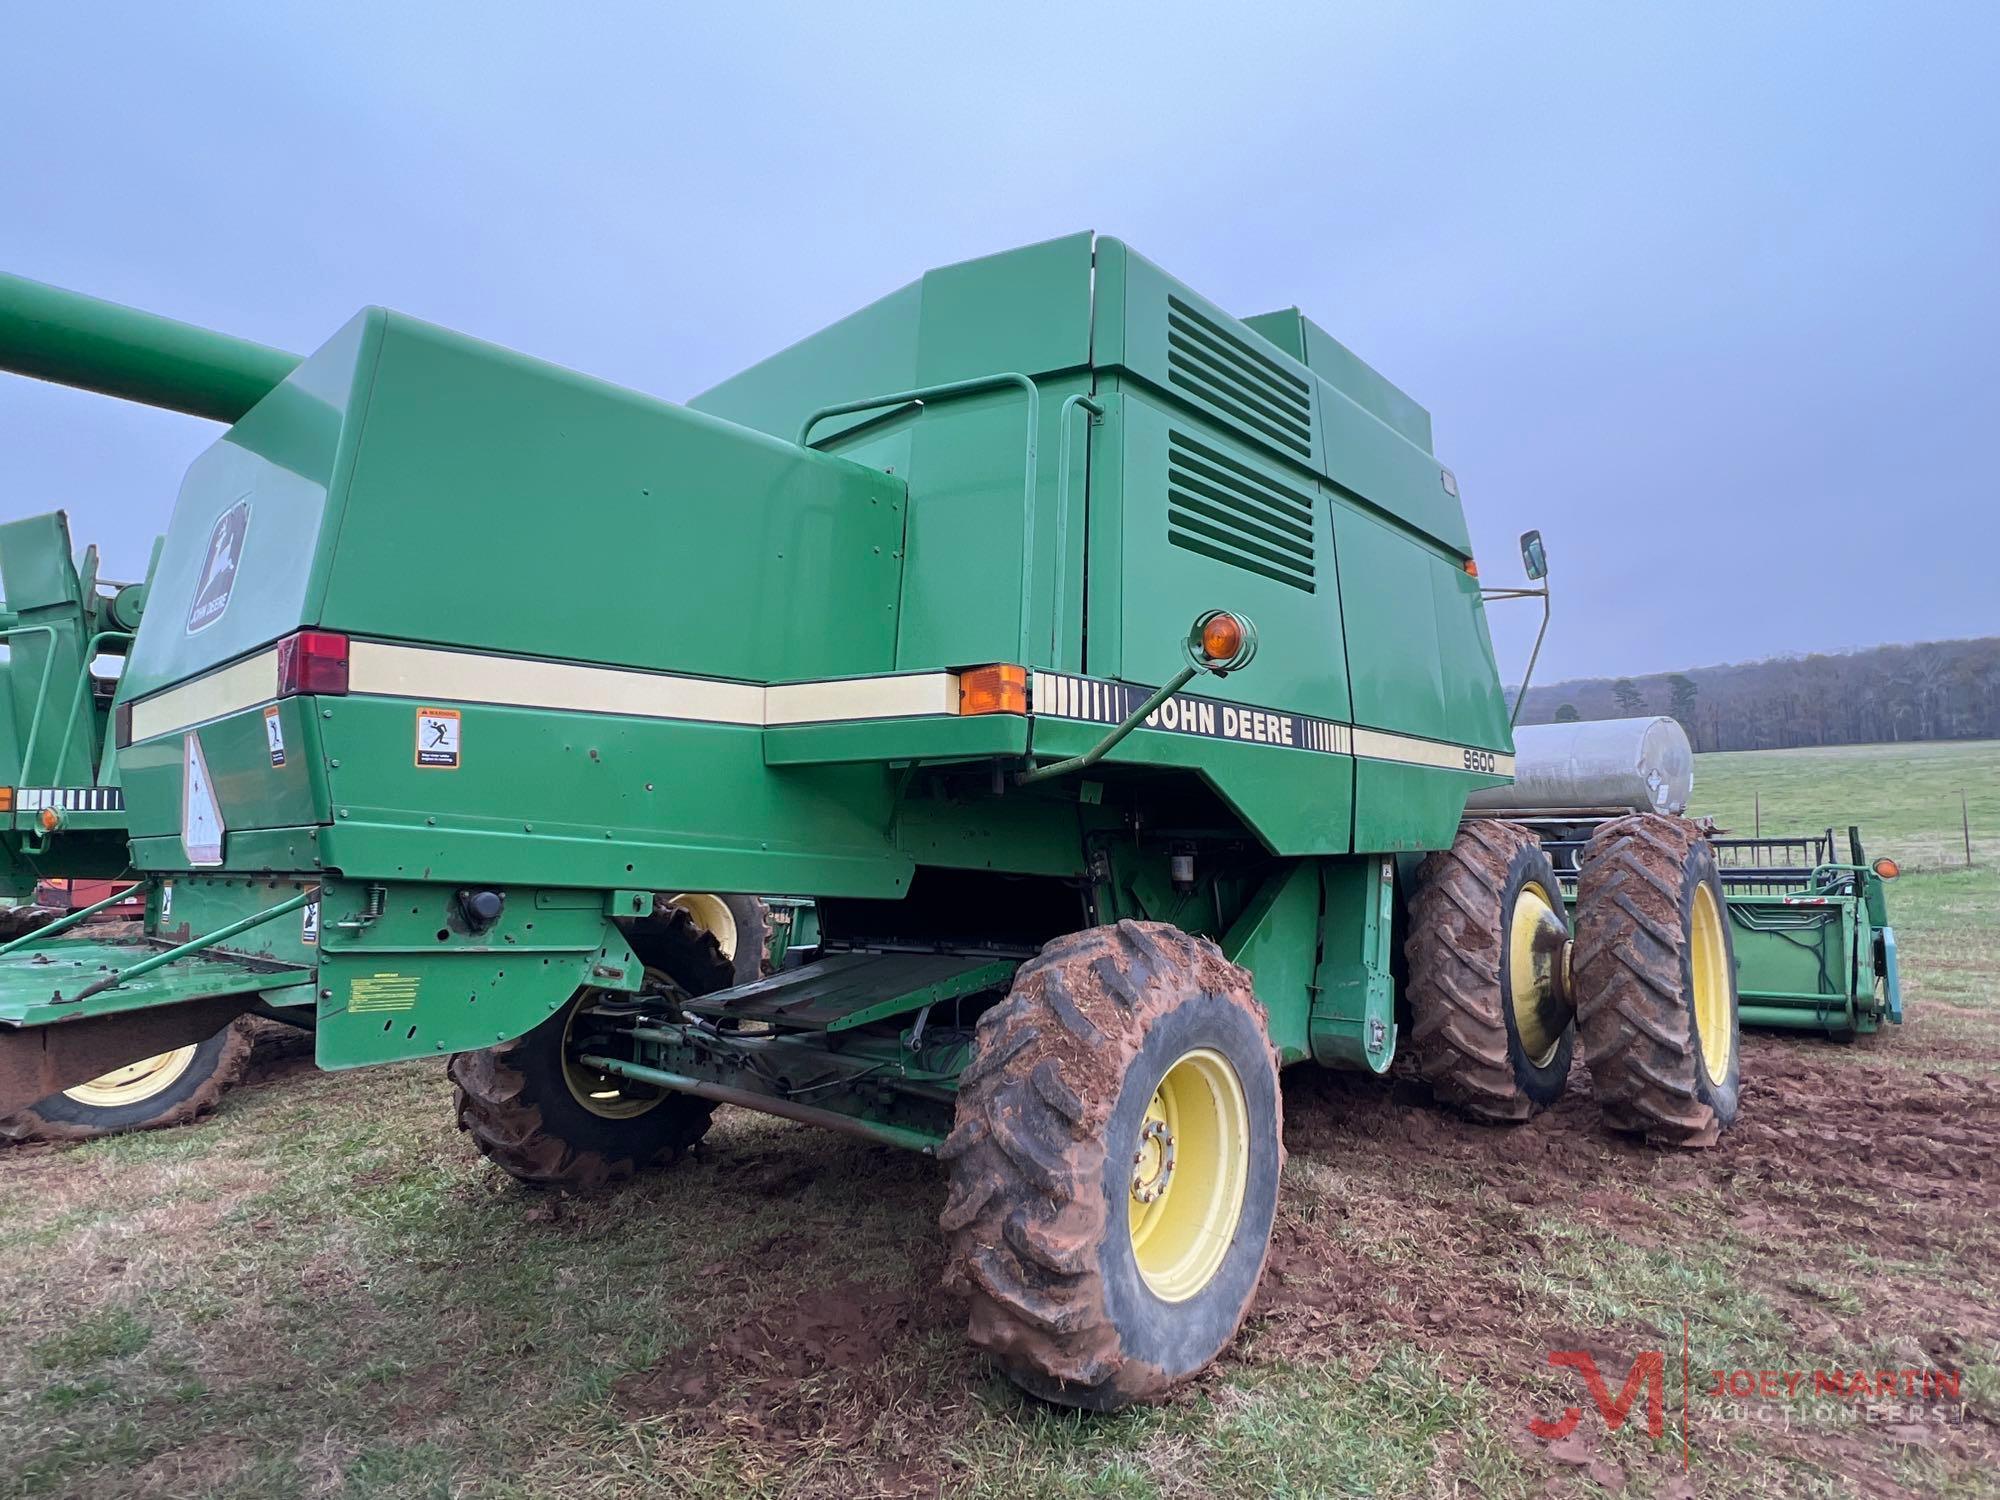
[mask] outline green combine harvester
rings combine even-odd
[[[1521,1120],[1561,1096],[1580,1032],[1608,1124],[1664,1144],[1706,1145],[1737,1113],[1737,1013],[1724,889],[1710,846],[1686,820],[1644,814],[1603,822],[1582,852],[1574,931],[1555,866],[1527,825],[1464,815],[1468,794],[1511,779],[1513,743],[1456,478],[1433,454],[1429,414],[1296,310],[1238,320],[1114,239],[1085,233],[934,271],[680,407],[375,308],[303,360],[19,280],[0,285],[0,366],[229,422],[182,484],[112,715],[133,862],[150,887],[144,936],[116,943],[34,933],[0,957],[0,1110],[269,1008],[309,1015],[322,1067],[447,1058],[460,1123],[489,1157],[524,1182],[586,1188],[684,1153],[726,1102],[936,1155],[951,1176],[942,1224],[973,1341],[1028,1391],[1090,1409],[1155,1397],[1202,1368],[1232,1339],[1263,1274],[1283,1159],[1278,1069],[1294,1063],[1383,1073],[1406,1045],[1440,1097],[1481,1120]],[[743,984],[669,892],[791,891],[820,924],[813,961]]]
[[[57,883],[113,893],[97,905],[104,931],[118,918],[130,871],[127,823],[110,730],[115,676],[96,667],[127,655],[143,611],[145,585],[101,582],[96,548],[73,549],[66,516],[57,512],[0,523],[0,636],[8,655],[0,667],[0,898],[13,903],[0,912],[0,933],[16,938],[61,917],[59,911],[34,904],[38,888]],[[251,1048],[250,1021],[230,1018],[208,1035],[142,1058],[122,1055],[100,1075],[73,1081],[47,1097],[0,1110],[0,1141],[84,1138],[124,1130],[182,1123],[205,1113],[242,1076]]]

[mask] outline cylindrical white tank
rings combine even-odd
[[[1693,753],[1685,730],[1671,717],[1655,716],[1526,726],[1516,730],[1515,782],[1510,786],[1482,790],[1468,798],[1468,807],[1491,811],[1525,811],[1533,809],[1619,808],[1675,814],[1686,811],[1693,787]]]

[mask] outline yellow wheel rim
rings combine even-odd
[[[1559,988],[1556,967],[1561,957],[1566,926],[1551,895],[1537,882],[1526,882],[1518,891],[1511,911],[1508,932],[1509,995],[1517,1033],[1524,1051],[1535,1067],[1546,1067],[1554,1057],[1567,1023],[1551,1028],[1549,1023],[1564,1009],[1554,1001]]]
[[[1132,1164],[1128,1222],[1136,1263],[1150,1290],[1164,1301],[1182,1302],[1202,1290],[1217,1272],[1235,1235],[1247,1188],[1250,1128],[1245,1097],[1235,1070],[1223,1055],[1208,1048],[1187,1052],[1170,1067],[1156,1089],[1131,1150]]]
[[[565,1083],[576,1102],[586,1110],[603,1118],[617,1120],[636,1118],[658,1106],[665,1097],[664,1091],[582,1065],[575,1059],[572,1044],[573,1023],[588,1001],[587,997],[572,1007],[562,1037],[562,1064]]]
[[[63,1091],[64,1096],[82,1105],[98,1108],[116,1108],[142,1102],[164,1092],[186,1073],[193,1061],[198,1045],[190,1045],[135,1062]]]
[[[724,958],[733,962],[737,953],[738,934],[736,921],[727,904],[717,895],[702,893],[684,893],[671,898],[668,905],[688,912],[698,927],[715,938]]]
[[[1721,912],[1709,884],[1697,885],[1691,915],[1691,961],[1693,984],[1693,1007],[1698,1041],[1707,1078],[1713,1085],[1726,1078],[1732,1049],[1732,986]]]

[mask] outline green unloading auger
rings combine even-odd
[[[232,425],[298,366],[299,355],[10,274],[0,273],[0,369]]]

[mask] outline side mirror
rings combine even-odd
[[[1541,533],[1537,530],[1531,530],[1522,534],[1519,544],[1522,561],[1527,578],[1532,582],[1544,579],[1547,574],[1546,556]]]

